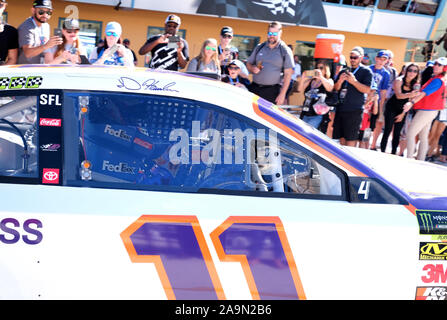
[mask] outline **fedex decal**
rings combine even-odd
[[[48,126],[57,127],[61,127],[61,119],[42,118],[41,118],[40,119],[40,126]]]
[[[43,171],[42,179],[42,183],[49,184],[59,184],[59,169],[56,169],[44,168]]]

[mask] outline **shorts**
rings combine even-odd
[[[363,110],[356,110],[352,111],[340,111],[336,112],[333,125],[333,139],[338,139],[343,138],[348,141],[353,141],[358,140],[359,136],[360,127],[362,119]]]

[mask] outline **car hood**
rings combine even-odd
[[[447,204],[447,166],[406,158],[381,152],[364,149],[348,147],[347,150],[355,155],[359,159],[365,163],[373,170],[406,193],[412,198],[424,201],[424,199],[431,200],[435,198],[440,201]]]

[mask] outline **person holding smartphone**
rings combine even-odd
[[[18,64],[40,64],[44,63],[44,51],[50,48],[62,44],[62,38],[58,36],[50,36],[50,26],[48,22],[53,13],[52,1],[48,0],[33,0],[33,6],[31,10],[32,16],[27,19],[18,27],[19,49],[19,53]]]
[[[82,60],[81,61],[81,56],[86,56],[86,51],[82,46],[79,37],[79,21],[75,19],[66,19],[63,24],[63,29],[55,29],[55,34],[60,32],[59,36],[63,39],[63,42],[59,45],[53,47],[45,51],[45,64],[80,64]]]
[[[139,50],[139,55],[145,55],[150,52],[152,57],[149,66],[150,68],[177,71],[186,67],[189,60],[189,48],[186,40],[176,35],[181,24],[181,18],[175,15],[171,14],[165,19],[165,33],[152,36],[147,40]]]
[[[339,144],[356,147],[363,113],[363,107],[366,101],[366,96],[373,88],[373,74],[371,70],[360,63],[364,53],[363,47],[354,47],[351,51],[349,57],[351,68],[346,68],[340,71],[336,79],[334,87],[339,93],[339,102],[337,106],[334,120],[332,138],[341,140]]]
[[[123,45],[121,43],[121,38],[122,30],[121,25],[117,22],[109,22],[106,27],[105,31],[105,35],[104,46],[100,47],[95,47],[92,51],[89,58],[90,63],[94,64],[113,65],[123,66],[134,67],[133,58],[132,52]]]
[[[304,92],[305,100],[304,99],[303,109],[300,115],[300,119],[318,129],[323,119],[323,114],[318,114],[314,109],[315,104],[320,101],[324,102],[327,93],[333,91],[334,83],[331,78],[330,69],[328,65],[322,62],[317,62],[315,70],[308,70],[303,73],[303,77],[299,84],[299,92]]]

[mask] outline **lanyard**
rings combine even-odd
[[[354,76],[356,72],[357,72],[360,67],[360,65],[352,72],[353,74]]]
[[[231,85],[234,85],[237,83],[239,83],[239,79],[237,76],[236,81],[236,83],[234,82],[232,78],[230,76],[229,79],[231,83]]]

